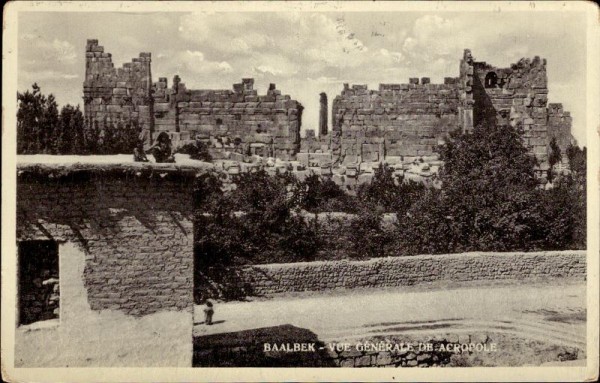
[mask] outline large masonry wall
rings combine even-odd
[[[168,131],[175,147],[200,139],[208,144],[216,158],[222,152],[228,152],[286,159],[293,159],[300,148],[300,130],[303,107],[299,102],[277,90],[275,84],[270,84],[267,94],[261,95],[253,88],[254,79],[243,79],[241,83],[233,84],[233,90],[188,90],[178,75],[174,76],[172,86],[168,85],[167,78],[161,77],[158,82],[152,82],[151,63],[151,53],[144,52],[121,68],[114,68],[111,54],[106,52],[96,39],[89,39],[86,46],[86,77],[83,85],[84,111],[88,126],[102,131],[107,124],[128,124],[149,130],[153,139],[162,131]]]
[[[41,171],[35,166],[20,166],[17,187],[17,241],[50,240],[75,243],[85,251],[84,282],[91,310],[111,309],[138,316],[161,311],[178,310],[191,311],[193,303],[193,226],[192,219],[193,177],[184,177],[171,173],[161,173],[159,169],[152,170],[110,169],[81,170],[71,169],[65,174]]]
[[[378,90],[369,90],[366,85],[354,85],[350,87],[346,84],[341,94],[334,99],[332,114],[333,125],[331,135],[331,148],[334,156],[345,162],[356,162],[356,158],[366,162],[382,161],[387,156],[397,157],[404,156],[414,157],[432,155],[440,140],[448,133],[458,127],[458,116],[459,94],[456,79],[450,78],[446,79],[445,84],[430,84],[428,78],[423,78],[419,84],[419,79],[412,79],[410,84],[381,84]]]
[[[107,124],[121,122],[135,124],[151,130],[153,126],[151,92],[151,54],[146,52],[140,53],[138,58],[133,58],[131,63],[126,63],[120,68],[115,68],[110,53],[106,53],[103,46],[98,45],[98,40],[93,39],[87,41],[86,50],[86,77],[83,85],[84,113],[89,126],[95,126],[101,131]]]
[[[266,157],[276,157],[287,160],[294,158],[300,147],[300,126],[303,106],[288,95],[282,95],[272,83],[266,95],[260,95],[253,89],[254,79],[243,79],[242,83],[234,84],[233,90],[188,90],[176,75],[172,85],[168,87],[167,78],[161,78],[153,85],[155,130],[175,132],[171,137],[181,141],[199,139],[208,143],[209,147],[249,155],[260,155]]]
[[[548,104],[546,61],[537,57],[530,59],[522,59],[507,68],[495,67],[484,62],[476,62],[467,48],[460,63],[458,77],[445,79],[443,84],[431,84],[429,78],[411,78],[408,84],[380,84],[379,90],[369,90],[366,85],[344,85],[344,90],[333,100],[331,141],[330,146],[334,162],[339,161],[344,163],[385,161],[394,163],[398,157],[408,158],[433,156],[437,145],[444,141],[449,132],[458,129],[469,131],[479,124],[492,123],[509,124],[522,127],[524,131],[524,142],[542,163],[541,167],[545,170],[550,141],[555,137],[562,151],[572,142],[570,113],[563,110],[562,104]],[[315,145],[302,145],[310,151],[316,151]]]
[[[405,257],[395,257],[374,259],[366,261],[332,261],[288,264],[275,264],[247,267],[240,273],[248,290],[257,295],[267,295],[285,292],[306,291],[315,291],[344,288],[410,286],[415,284],[447,280],[451,281],[496,280],[564,277],[585,280],[586,276],[586,251],[560,251],[556,252],[511,253],[472,253],[445,255],[424,255]]]

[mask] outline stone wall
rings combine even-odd
[[[234,84],[233,90],[188,90],[176,75],[169,89],[166,77],[153,84],[155,130],[175,132],[172,136],[176,141],[199,139],[208,143],[210,147],[243,154],[292,159],[300,148],[300,128],[303,106],[288,95],[283,95],[272,83],[265,95],[260,95],[253,89],[254,79],[243,79],[242,83]]]
[[[410,84],[381,84],[378,90],[369,90],[366,85],[354,85],[350,87],[346,83],[341,94],[333,100],[331,149],[334,156],[347,163],[358,162],[374,162],[381,161],[386,157],[412,157],[433,155],[436,146],[448,133],[458,127],[458,112],[459,96],[456,79],[448,78],[444,84],[430,84],[428,78],[423,78],[420,84],[418,79],[411,79]]]
[[[563,152],[572,141],[570,113],[562,111],[562,104],[548,104],[546,61],[538,57],[521,60],[507,68],[495,67],[484,62],[476,62],[468,49],[463,53],[458,78],[446,78],[443,84],[431,84],[429,78],[411,78],[408,84],[380,84],[379,90],[369,90],[366,85],[344,85],[344,89],[333,101],[331,142],[330,147],[334,163],[339,162],[345,165],[354,163],[386,161],[392,163],[400,162],[395,158],[412,158],[432,156],[436,150],[436,145],[443,142],[449,132],[459,128],[464,131],[469,131],[478,124],[494,122],[521,126],[524,130],[524,142],[542,163],[542,171],[547,168],[548,145],[555,136]]]
[[[543,162],[547,161],[548,146],[552,137],[557,137],[562,150],[572,141],[570,119],[563,118],[562,105],[552,103],[550,108],[547,107],[548,97],[546,66],[546,60],[536,56],[533,60],[523,59],[507,68],[498,68],[483,62],[473,62],[474,70],[473,87],[474,109],[474,125],[488,121],[494,121],[515,126],[520,125],[524,130],[525,144],[529,146],[534,154]],[[548,119],[551,112],[552,120]]]
[[[193,225],[192,221],[194,172],[189,175],[176,168],[113,166],[109,169],[90,165],[83,168],[71,167],[67,169],[20,165],[17,186],[17,241],[50,240],[60,243],[74,242],[85,250],[84,282],[91,310],[111,309],[137,316],[168,310],[192,311],[193,269]]]
[[[299,102],[277,90],[275,84],[271,84],[265,96],[253,89],[254,79],[243,79],[241,83],[233,85],[233,90],[188,90],[178,75],[174,76],[173,83],[169,88],[167,78],[161,77],[158,82],[152,82],[151,65],[151,54],[144,52],[121,68],[115,68],[110,53],[106,53],[96,39],[89,39],[86,46],[86,78],[83,85],[84,97],[84,113],[89,127],[95,127],[101,132],[108,123],[119,124],[123,127],[129,125],[150,130],[153,139],[161,131],[168,131],[175,147],[200,139],[208,144],[216,156],[223,152],[232,152],[290,159],[294,158],[300,147],[300,130],[303,107]]]
[[[240,274],[243,278],[247,288],[257,295],[267,295],[285,292],[312,291],[346,288],[407,286],[423,283],[447,280],[452,281],[493,280],[565,277],[579,279],[586,279],[586,251],[560,251],[554,252],[511,253],[473,253],[442,255],[426,255],[382,258],[365,261],[333,261],[304,263],[259,265],[245,268]]]
[[[97,39],[89,39],[86,45],[86,63],[85,80],[83,84],[84,114],[89,127],[95,127],[101,131],[107,124],[121,122],[125,124],[136,124],[141,127],[152,130],[153,126],[151,90],[152,83],[151,78],[151,54],[146,52],[140,53],[138,58],[133,58],[131,63],[126,63],[120,68],[115,68],[112,59],[112,55],[104,51],[104,47],[99,45]]]

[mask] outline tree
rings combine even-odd
[[[59,119],[59,128],[57,131],[56,145],[53,153],[60,154],[68,154],[81,153],[84,144],[83,139],[84,130],[83,121],[83,116],[78,105],[76,108],[68,104],[61,108]]]
[[[386,212],[393,212],[402,215],[406,214],[411,205],[422,195],[426,188],[424,184],[413,181],[403,182],[402,179],[396,182],[393,175],[394,171],[387,163],[384,163],[376,169],[373,179],[369,184],[360,185],[357,192],[359,200],[378,206]]]
[[[552,183],[554,176],[553,168],[555,164],[559,163],[562,159],[562,155],[561,150],[557,142],[556,137],[553,137],[550,142],[549,147],[549,153],[548,157],[549,167],[547,177],[549,182]]]
[[[311,174],[302,181],[299,188],[301,193],[301,207],[307,211],[316,213],[330,211],[339,211],[351,213],[356,212],[356,199],[349,195],[330,179],[324,179],[320,176],[315,174]]]
[[[53,95],[51,94],[46,98],[46,102],[43,108],[41,128],[40,131],[41,152],[51,154],[49,153],[56,154],[56,152],[60,124],[58,106]]]
[[[34,82],[31,93],[28,89],[25,93],[17,93],[18,110],[17,111],[17,154],[39,153],[42,147],[41,136],[42,127],[44,116],[44,110],[46,103],[46,97],[42,94],[39,86]]]
[[[68,154],[83,151],[84,141],[84,118],[79,108],[67,104],[59,110],[58,105],[53,95],[44,96],[38,84],[33,84],[32,91],[27,90],[23,93],[17,93],[18,108],[17,115],[17,154],[35,154],[39,153],[58,154]]]
[[[444,162],[440,175],[442,191],[429,193],[408,211],[410,220],[399,220],[399,228],[402,245],[409,253],[470,251],[477,250],[490,251],[527,250],[531,248],[542,223],[535,205],[538,191],[534,170],[536,160],[523,143],[520,130],[511,127],[492,124],[487,126],[477,126],[472,133],[457,134],[441,148],[441,158]]]

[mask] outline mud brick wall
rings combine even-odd
[[[120,121],[137,125],[151,130],[153,124],[151,94],[151,54],[146,52],[140,53],[138,58],[133,58],[132,62],[126,63],[120,68],[115,68],[112,59],[112,55],[104,51],[104,47],[99,45],[97,39],[89,39],[86,45],[86,63],[85,80],[83,85],[84,113],[89,128],[94,125],[101,131],[108,123],[116,123]]]
[[[381,84],[378,90],[369,90],[366,85],[354,85],[350,88],[346,83],[341,94],[334,99],[332,113],[332,142],[331,146],[334,156],[347,157],[360,157],[362,161],[373,162],[383,160],[384,156],[427,156],[432,154],[435,147],[446,134],[458,127],[459,93],[455,78],[447,78],[444,84],[430,84],[428,78],[423,78],[420,84],[418,79],[412,79],[410,84]]]
[[[36,240],[53,240],[59,242],[75,242],[85,250],[84,284],[87,291],[88,301],[92,310],[117,310],[136,316],[167,310],[192,310],[193,270],[192,177],[185,177],[178,173],[143,171],[128,172],[124,169],[71,170],[64,174],[55,175],[36,168],[19,167],[17,190],[17,241]]]
[[[542,278],[563,278],[586,279],[586,251],[561,251],[555,252],[512,253],[473,253],[442,255],[424,255],[405,257],[394,257],[374,259],[366,261],[333,261],[287,264],[260,265],[244,268],[240,274],[249,290],[258,295],[267,295],[284,292],[307,291],[315,291],[344,288],[409,286],[421,283],[446,280],[453,281],[492,280]]]
[[[300,147],[300,128],[303,107],[298,101],[292,100],[289,95],[283,95],[272,83],[266,95],[260,95],[253,89],[254,79],[243,79],[242,83],[234,84],[233,90],[188,90],[176,75],[169,89],[166,77],[153,84],[155,131],[173,131],[180,134],[175,139],[188,140],[198,138],[207,142],[211,147],[246,154],[256,154],[268,157],[273,156],[284,159],[293,159]]]

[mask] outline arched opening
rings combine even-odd
[[[485,83],[484,84],[485,88],[494,88],[497,86],[498,78],[495,72],[490,72],[486,75],[485,79]]]

